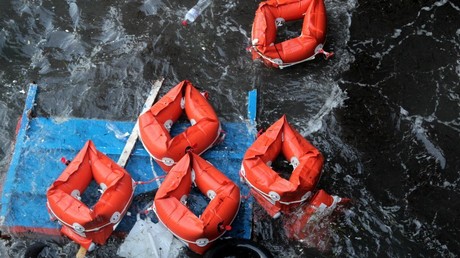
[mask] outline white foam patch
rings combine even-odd
[[[332,89],[330,96],[326,99],[323,105],[319,111],[308,121],[308,125],[306,130],[302,131],[302,135],[305,136],[317,131],[321,129],[323,124],[322,121],[323,117],[329,114],[333,109],[342,105],[344,101],[348,98],[345,92],[344,93],[336,83]]]
[[[412,132],[415,136],[417,140],[421,142],[425,147],[425,148],[430,155],[433,156],[440,165],[443,170],[446,165],[446,159],[442,150],[438,147],[430,140],[426,130],[423,126],[423,121],[432,121],[436,119],[434,116],[422,117],[417,115],[413,116],[410,116],[408,111],[401,107],[400,108],[400,113],[403,119],[412,122]]]
[[[460,79],[460,60],[457,60],[457,66],[455,68],[456,73]],[[457,31],[457,37],[460,37],[460,29],[458,30]]]
[[[69,2],[68,0],[69,8],[69,14],[72,20],[74,32],[76,30],[79,25],[80,17],[80,11],[78,6],[75,1],[76,0],[70,0]]]
[[[82,55],[86,52],[81,42],[79,36],[75,34],[62,31],[57,31],[50,33],[48,40],[46,43],[46,47],[62,49],[62,58],[71,59],[72,56],[77,56]]]
[[[156,0],[144,0],[142,6],[141,4],[140,10],[146,14],[148,16],[157,14],[160,7],[161,2]]]
[[[97,38],[103,43],[112,43],[118,41],[123,38],[123,35],[125,35],[125,30],[121,21],[121,15],[120,10],[114,7],[110,7],[110,8],[102,25],[101,31],[102,31],[101,35]]]
[[[443,151],[432,143],[426,133],[426,131],[422,126],[423,122],[423,118],[417,116],[414,122],[412,131],[415,135],[418,140],[423,143],[426,149],[429,154],[436,158],[436,159],[439,163],[442,169],[444,169],[446,164],[446,160],[444,156]]]

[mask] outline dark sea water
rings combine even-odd
[[[386,0],[326,0],[328,31],[325,50],[334,52],[335,56],[327,61],[322,58],[281,70],[264,67],[260,62],[253,62],[247,50],[255,11],[259,1],[214,1],[196,22],[186,27],[181,25],[182,18],[195,1],[186,0],[104,1],[76,1],[0,0],[0,147],[0,174],[5,174],[11,156],[17,120],[21,113],[29,81],[35,80],[41,88],[37,107],[40,115],[130,120],[136,118],[150,88],[151,81],[164,76],[165,80],[160,96],[183,79],[190,80],[197,86],[210,92],[212,103],[222,121],[244,121],[246,114],[246,91],[256,88],[259,92],[258,127],[266,127],[286,113],[289,122],[321,151],[326,159],[319,187],[330,193],[352,199],[351,205],[321,227],[322,238],[319,242],[312,239],[296,242],[286,240],[280,227],[282,220],[272,222],[256,205],[254,237],[278,257],[457,257],[460,253],[460,53],[460,1]],[[116,243],[112,243],[89,255],[93,257],[115,257]]]

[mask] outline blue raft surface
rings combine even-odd
[[[1,198],[0,228],[4,235],[24,237],[60,237],[60,224],[56,221],[51,221],[46,205],[47,200],[46,195],[47,189],[59,176],[65,168],[60,158],[73,159],[88,140],[92,140],[98,150],[117,161],[126,143],[127,138],[118,139],[119,132],[131,132],[134,127],[135,122],[71,118],[65,118],[31,117],[38,89],[37,85],[31,84],[28,93],[14,150],[9,169],[5,177]],[[222,127],[226,134],[224,141],[203,153],[202,156],[239,185],[242,196],[248,196],[249,189],[241,184],[239,177],[241,162],[245,152],[255,139],[255,121],[257,94],[256,90],[251,90],[248,96],[248,122],[233,123],[229,122],[223,122]],[[135,181],[147,181],[157,176],[165,175],[163,171],[150,157],[138,139],[125,168]],[[153,200],[155,191],[158,187],[157,181],[149,184],[137,185],[135,192],[135,197],[128,212],[117,227],[116,232],[128,233],[136,221],[136,214],[148,207],[148,202]],[[252,198],[242,198],[239,212],[232,225],[232,230],[226,233],[225,237],[230,237],[250,239],[252,222]],[[97,190],[97,186],[90,186],[82,196],[82,200],[89,206],[95,203],[100,195]],[[191,208],[196,214],[208,204],[206,198],[191,195],[189,203],[196,206]],[[180,132],[187,126],[178,124],[173,126],[172,134]]]

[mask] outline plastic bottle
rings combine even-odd
[[[196,5],[191,8],[186,14],[184,19],[181,23],[185,26],[189,24],[189,23],[193,23],[200,14],[211,4],[212,0],[199,0]]]

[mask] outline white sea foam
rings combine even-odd
[[[443,151],[438,147],[434,144],[432,142],[429,138],[425,130],[422,125],[423,125],[423,118],[419,116],[418,115],[415,119],[412,132],[416,135],[417,139],[423,143],[428,153],[432,155],[439,163],[442,169],[444,169],[446,165],[446,159],[445,159]]]
[[[153,0],[144,0],[140,8],[140,10],[144,12],[147,15],[155,15],[157,14],[161,4],[163,3],[161,1]]]
[[[346,94],[342,91],[338,85],[335,85],[332,89],[330,96],[325,100],[324,104],[316,114],[308,121],[308,125],[306,129],[302,131],[302,135],[306,136],[321,129],[322,125],[322,121],[323,117],[330,114],[333,109],[342,105],[344,100],[347,98]]]
[[[70,0],[68,1],[69,7],[69,14],[72,20],[73,28],[75,32],[78,26],[79,26],[80,16],[80,11],[78,6],[75,0]]]
[[[408,111],[401,107],[400,108],[400,114],[403,119],[412,122],[412,133],[415,135],[416,139],[422,143],[429,154],[436,159],[443,170],[446,165],[446,159],[443,151],[440,147],[436,146],[429,137],[426,130],[423,125],[424,122],[427,121],[431,122],[437,119],[434,116],[424,117],[416,115],[411,116]]]

